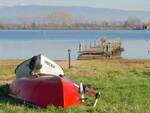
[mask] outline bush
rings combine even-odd
[[[0,86],[0,96],[7,96],[8,95],[10,91],[9,84],[5,84],[5,85]]]

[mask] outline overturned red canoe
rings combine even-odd
[[[23,100],[30,103],[44,107],[48,106],[49,105],[53,105],[57,107],[61,106],[59,107],[67,108],[70,106],[80,103],[80,96],[78,92],[78,90],[74,85],[74,83],[68,80],[60,78],[61,77],[55,76],[43,76],[36,78],[32,79],[28,78],[21,78],[14,80],[10,86],[11,88],[11,95],[15,97]]]

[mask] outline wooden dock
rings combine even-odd
[[[87,44],[84,45],[85,48],[83,48],[83,47],[80,43],[79,46],[79,52],[78,59],[83,59],[81,60],[88,59],[117,59],[121,58],[121,54],[124,50],[123,46],[122,48],[121,40],[114,40],[111,42],[110,42],[105,38],[101,38],[100,42],[97,45],[95,42],[93,47],[90,42],[90,47],[87,47]]]

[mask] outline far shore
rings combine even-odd
[[[135,28],[117,28],[103,27],[105,28],[100,27],[96,28],[98,27],[92,27],[86,28],[83,27],[79,28],[33,28],[35,29],[29,28],[0,28],[0,30],[149,30],[147,29],[143,29],[139,28],[141,29]]]

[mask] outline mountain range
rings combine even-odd
[[[132,11],[115,9],[101,8],[82,7],[72,7],[52,6],[48,6],[32,5],[29,5],[25,6],[20,6],[4,7],[0,7],[0,22],[13,23],[19,23],[21,22],[23,18],[32,18],[32,20],[35,20],[40,18],[41,17],[45,17],[52,13],[57,11],[61,11],[74,15],[84,18],[85,20],[89,20],[92,21],[101,19],[102,20],[107,19],[105,20],[110,20],[123,21],[127,19],[129,17],[136,17],[140,19],[144,22],[150,22],[150,11]]]

